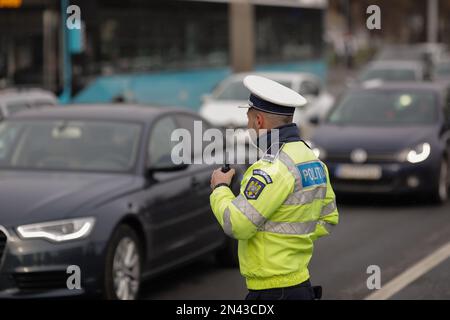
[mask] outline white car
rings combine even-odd
[[[8,116],[26,109],[43,107],[48,106],[53,106],[57,104],[57,99],[55,95],[51,92],[39,89],[27,89],[23,90],[13,89],[7,89],[5,90],[0,90],[0,121],[8,117]]]
[[[243,128],[247,127],[247,109],[238,107],[247,104],[250,93],[243,83],[243,78],[251,73],[238,73],[230,76],[221,82],[212,93],[212,94],[204,97],[204,102],[200,109],[200,114],[214,125],[226,128]],[[298,124],[301,129],[302,136],[308,136],[312,126],[309,120],[313,118],[320,119],[324,117],[334,102],[334,97],[325,90],[317,76],[307,73],[297,73],[262,72],[250,74],[259,75],[274,80],[302,94],[309,101],[305,106],[296,109],[294,116],[294,122]]]

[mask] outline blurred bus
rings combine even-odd
[[[83,29],[84,52],[72,56],[73,91],[77,93],[73,102],[98,102],[127,101],[185,106],[195,109],[199,107],[202,95],[211,91],[214,85],[231,73],[230,41],[231,1],[151,0],[120,1],[116,0],[71,0],[70,4],[80,6]],[[300,71],[313,73],[324,79],[326,73],[323,38],[326,0],[249,0],[252,5],[252,12],[254,43],[254,68],[261,71]],[[0,59],[6,67],[0,69],[0,79],[5,78],[11,85],[17,82],[41,82],[46,87],[55,91],[61,88],[63,63],[60,48],[61,24],[57,21],[61,11],[60,1],[48,0],[24,0],[21,7],[16,9],[0,10],[0,53]]]

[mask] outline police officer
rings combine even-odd
[[[277,299],[296,300],[310,300],[320,298],[320,287],[311,287],[308,265],[312,255],[314,241],[318,238],[329,234],[332,227],[338,223],[338,213],[333,190],[330,184],[327,168],[300,138],[298,128],[292,121],[295,108],[305,105],[306,100],[296,92],[274,81],[258,76],[247,76],[244,80],[244,84],[251,92],[247,108],[248,128],[256,130],[259,142],[263,139],[270,139],[271,129],[279,129],[279,148],[268,148],[264,156],[248,168],[242,180],[239,196],[235,197],[229,187],[235,171],[232,169],[225,173],[220,168],[214,171],[211,178],[211,186],[213,190],[210,196],[210,203],[214,214],[226,234],[239,240],[239,260],[241,273],[245,278],[249,291],[246,300],[273,300]]]

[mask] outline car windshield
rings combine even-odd
[[[215,99],[220,100],[248,100],[250,92],[243,84],[242,80],[234,81],[229,83],[214,96]],[[292,81],[283,81],[275,80],[286,87],[292,88]]]
[[[423,49],[418,48],[404,47],[394,47],[392,48],[387,48],[382,51],[378,58],[380,60],[422,60],[425,58],[426,54]]]
[[[385,81],[415,81],[417,80],[415,71],[412,69],[375,69],[370,69],[363,73],[359,80],[364,81],[374,79],[379,79]]]
[[[436,72],[439,75],[450,75],[450,62],[448,63],[439,64],[437,67]]]
[[[336,124],[379,125],[386,125],[388,126],[406,124],[430,124],[436,121],[438,108],[435,95],[433,93],[424,91],[369,91],[355,92],[347,94],[328,116],[328,122]]]
[[[99,121],[82,121],[46,120],[30,121],[14,120],[0,123],[0,169],[12,169],[85,171],[103,171],[126,172],[131,170],[136,160],[141,129],[141,125],[136,123],[130,123]]]

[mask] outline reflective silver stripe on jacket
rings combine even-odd
[[[310,203],[317,199],[323,199],[325,198],[327,189],[326,186],[319,186],[315,188],[307,190],[303,190],[296,192],[293,193],[288,196],[284,203],[286,205],[300,205]]]
[[[281,151],[278,158],[287,168],[292,175],[294,176],[295,180],[294,192],[297,192],[302,189],[302,180],[300,176],[300,173],[292,159],[283,151]]]
[[[326,195],[327,186],[326,184],[320,185],[312,189],[307,190],[303,190],[302,181],[299,170],[293,160],[283,151],[281,151],[279,157],[280,161],[285,164],[290,173],[294,176],[295,180],[294,192],[290,195],[288,197],[284,203],[286,205],[300,205],[310,203],[317,199],[324,199]],[[301,164],[305,164],[313,162],[317,162],[317,159],[312,161],[305,162]]]
[[[267,219],[253,207],[243,195],[239,195],[239,196],[232,201],[232,202],[238,209],[241,212],[258,228],[259,228],[265,223]]]
[[[223,220],[223,229],[226,234],[231,237],[234,237],[232,230],[232,227],[230,217],[230,210],[227,208],[226,208],[224,213]]]
[[[269,221],[260,213],[241,195],[231,202],[238,208],[238,210],[243,214],[254,224],[259,231],[273,232],[274,233],[296,235],[302,235],[314,232],[317,221],[305,222],[277,222]],[[224,213],[223,222],[223,228],[226,234],[233,237],[232,226],[230,218],[230,210],[227,208]]]
[[[332,229],[336,226],[335,225],[324,221],[319,221],[318,223],[324,227],[327,231],[329,233],[331,233]]]
[[[318,221],[304,222],[299,222],[295,223],[291,222],[277,222],[267,221],[263,226],[261,231],[265,231],[274,233],[294,235],[303,235],[314,232],[317,222]]]
[[[321,213],[321,217],[330,214],[336,210],[337,208],[336,202],[333,200],[332,202],[323,207]]]

